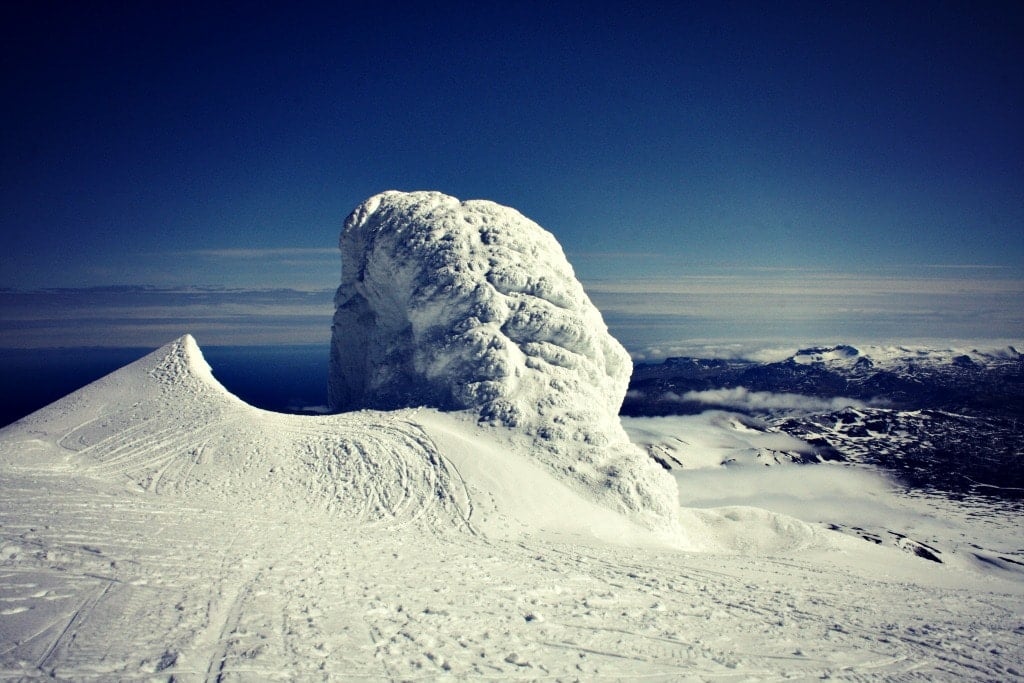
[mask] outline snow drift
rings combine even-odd
[[[486,200],[464,201],[435,192],[390,192],[373,196],[351,212],[341,233],[342,279],[335,300],[328,400],[335,411],[368,408],[387,410],[418,406],[474,411],[482,422],[504,426],[535,440],[534,452],[545,464],[603,502],[661,527],[675,522],[675,483],[629,441],[617,418],[633,366],[625,349],[609,334],[601,316],[587,296],[553,235],[514,210]]]

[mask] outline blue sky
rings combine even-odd
[[[1024,11],[1015,3],[646,3],[636,6],[589,3],[430,4],[277,3],[98,3],[9,3],[3,7],[0,216],[4,245],[0,277],[5,293],[0,345],[72,345],[92,338],[40,322],[28,336],[18,315],[57,320],[71,307],[107,342],[156,344],[179,328],[221,329],[210,340],[252,344],[289,335],[268,333],[288,305],[298,306],[293,322],[310,312],[287,290],[320,291],[326,321],[340,265],[334,248],[343,217],[365,197],[385,189],[437,189],[462,198],[488,198],[514,207],[555,233],[612,328],[634,350],[678,340],[728,336],[1024,338],[1024,47]],[[248,291],[248,324],[224,314]],[[317,341],[313,315],[289,339]],[[159,289],[163,294],[158,312],[140,303]],[[56,288],[45,307],[37,290]]]

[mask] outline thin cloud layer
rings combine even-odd
[[[313,260],[325,259],[338,260],[338,248],[227,248],[225,249],[202,249],[183,252],[183,254],[209,258],[236,259],[254,259],[303,258]]]
[[[631,353],[635,361],[654,361],[673,356],[739,358],[765,362],[783,360],[804,345],[918,343],[929,347],[956,342],[1024,346],[1024,280],[993,277],[974,267],[964,270],[964,276],[922,277],[836,274],[788,269],[732,271],[667,279],[584,281],[584,285],[614,335]],[[159,345],[186,331],[196,334],[206,344],[320,343],[330,337],[331,300],[339,266],[335,248],[199,250],[181,253],[167,268],[176,280],[200,282],[211,273],[233,286],[185,287],[171,283],[160,287],[130,286],[0,291],[0,345],[7,347]],[[286,283],[281,287],[252,286],[255,282]]]
[[[635,360],[655,360],[675,355],[708,355],[693,351],[705,346],[715,356],[775,361],[784,346],[788,356],[797,346],[810,344],[906,342],[936,340],[1018,340],[1024,338],[1024,280],[995,277],[974,269],[957,276],[932,277],[834,274],[811,271],[749,271],[689,276],[669,279],[584,281],[584,285],[612,331],[632,353]]]
[[[99,287],[79,289],[0,290],[0,338],[6,348],[28,348],[94,346],[105,347],[158,346],[186,332],[191,333],[208,345],[243,345],[325,343],[329,340],[333,290],[303,291],[288,289]]]

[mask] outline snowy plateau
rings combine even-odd
[[[584,293],[553,237],[518,213],[489,202],[463,202],[435,193],[384,193],[363,203],[345,223],[329,379],[336,415],[292,415],[263,411],[236,398],[217,381],[193,337],[184,336],[0,431],[0,678],[7,680],[548,680],[1010,680],[1024,676],[1024,556],[1017,508],[955,500],[929,488],[910,495],[867,457],[819,458],[816,446],[737,405],[788,406],[787,410],[860,411],[848,423],[867,428],[870,400],[841,406],[806,391],[684,387],[679,368],[646,369],[656,382],[630,393],[658,390],[660,403],[715,405],[717,410],[619,419],[631,362]],[[858,362],[842,347],[794,356],[791,374]]]

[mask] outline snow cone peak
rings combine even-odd
[[[609,333],[599,311],[589,300],[554,236],[513,209],[485,200],[464,201],[436,192],[389,192],[370,197],[348,216],[341,234],[342,278],[335,299],[329,389],[329,401],[334,410],[391,409],[423,405],[448,410],[473,410],[483,421],[504,425],[544,443],[538,457],[595,491],[632,489],[625,497],[659,498],[654,507],[674,506],[674,491],[660,479],[657,486],[645,486],[640,471],[652,463],[630,445],[617,417],[633,366],[626,351]],[[626,508],[651,507],[652,501],[629,500]]]
[[[191,334],[184,335],[158,349],[137,362],[144,366],[148,375],[162,385],[189,389],[193,392],[206,392],[211,391],[235,402],[242,401],[232,394],[216,379],[197,342]]]

